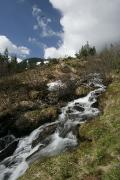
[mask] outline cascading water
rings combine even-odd
[[[95,90],[90,92],[86,97],[80,98],[68,103],[68,105],[62,108],[58,120],[52,123],[45,124],[34,130],[29,136],[22,138],[19,139],[19,143],[17,145],[16,149],[12,155],[4,159],[0,164],[0,179],[3,180],[15,180],[23,174],[24,174],[28,167],[30,163],[39,158],[50,156],[61,153],[67,149],[77,146],[78,142],[77,135],[77,127],[82,123],[83,123],[88,120],[88,119],[98,115],[100,113],[99,109],[93,107],[93,104],[97,101],[97,97],[103,92],[105,91],[105,87],[102,83],[102,78],[101,80],[99,74],[91,74],[90,77],[91,77],[87,85],[89,86],[93,86],[97,89]],[[16,140],[14,136],[11,136],[10,140],[9,138],[9,143],[12,143]],[[44,134],[45,133],[48,135],[43,136]],[[3,149],[7,148],[5,145]]]

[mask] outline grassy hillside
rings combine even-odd
[[[0,136],[12,133],[19,137],[30,133],[30,132],[44,123],[54,121],[58,116],[60,112],[60,108],[66,105],[69,101],[87,94],[91,89],[84,87],[83,85],[87,80],[87,75],[94,72],[101,73],[105,85],[108,85],[107,90],[104,95],[101,96],[99,100],[99,107],[102,112],[101,116],[88,122],[85,124],[81,125],[79,132],[81,138],[79,147],[54,157],[48,158],[34,162],[27,171],[24,176],[19,179],[24,180],[47,180],[45,179],[54,180],[62,180],[66,179],[75,180],[79,179],[82,180],[120,180],[120,143],[119,139],[120,135],[120,109],[119,111],[120,103],[120,58],[119,51],[107,50],[98,55],[80,59],[74,58],[70,58],[57,61],[56,60],[52,61],[48,64],[26,70],[24,72],[15,74],[8,77],[0,78]],[[65,89],[59,89],[58,91],[52,92],[48,91],[47,83],[53,82],[59,80],[66,84]]]
[[[9,133],[15,134],[17,136],[21,136],[29,134],[33,130],[39,126],[47,122],[50,122],[56,119],[59,113],[60,107],[64,106],[67,102],[87,92],[85,88],[80,86],[80,81],[85,78],[81,78],[81,74],[85,68],[84,63],[76,59],[69,62],[67,61],[69,60],[57,62],[52,62],[48,65],[44,65],[31,69],[24,71],[24,72],[1,78],[0,81],[0,128],[1,126],[0,136],[3,136]],[[47,83],[53,82],[57,80],[61,80],[67,86],[63,89],[53,92],[48,91]],[[77,88],[77,93],[75,92]]]
[[[30,179],[33,180],[47,180],[45,179],[54,180],[62,180],[66,179],[75,180],[79,179],[80,180],[120,180],[120,139],[119,141],[120,133],[120,76],[113,73],[114,77],[113,82],[109,85],[105,94],[101,97],[100,102],[104,110],[101,116],[84,124],[80,128],[80,136],[84,136],[86,140],[81,142],[78,148],[69,152],[66,152],[58,156],[36,161],[35,163],[31,165],[24,176],[19,179],[24,180]]]

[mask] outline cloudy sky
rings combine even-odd
[[[5,48],[8,48],[11,54],[17,54],[18,58],[35,57],[33,56],[49,58],[50,57],[58,57],[62,56],[69,55],[73,56],[80,48],[83,44],[84,45],[88,40],[91,45],[95,45],[99,50],[103,47],[108,44],[116,42],[120,40],[120,25],[119,21],[120,5],[120,0],[61,0],[0,0],[0,53],[3,53]]]

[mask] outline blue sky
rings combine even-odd
[[[82,45],[86,44],[87,40],[91,45],[96,46],[97,50],[101,50],[106,45],[113,43],[120,42],[120,25],[119,21],[120,5],[120,0],[99,0],[96,4],[96,0],[0,0],[0,53],[2,53],[7,46],[11,54],[17,54],[19,58],[32,57],[46,57],[44,58],[53,57],[57,57],[74,56],[76,52],[78,52]]]
[[[0,35],[4,35],[5,36],[13,43],[18,46],[24,46],[30,49],[30,55],[28,56],[34,56],[43,57],[44,53],[44,48],[53,46],[56,47],[58,46],[58,43],[61,38],[60,35],[61,30],[62,32],[62,28],[60,24],[60,19],[61,15],[59,11],[58,11],[54,8],[52,6],[49,2],[49,0],[0,0]],[[42,29],[42,23],[38,28],[38,24],[37,19],[39,16],[39,21],[43,20],[44,24],[43,25],[47,23],[46,28],[47,28],[47,30],[49,25],[49,30],[50,32],[48,35],[43,33],[42,31],[46,29]],[[35,10],[34,14],[33,12],[33,7]],[[50,34],[50,33],[54,33],[55,34]]]

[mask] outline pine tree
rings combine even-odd
[[[82,46],[80,53],[80,57],[85,57],[85,59],[88,55],[88,51],[86,46],[84,46],[83,48]]]
[[[3,76],[8,74],[8,50],[6,49],[4,53],[5,54],[0,54],[0,75]]]
[[[8,63],[9,57],[9,53],[7,47],[4,52],[4,54],[5,62]]]
[[[91,47],[90,46],[88,42],[83,46],[82,46],[78,53],[75,54],[76,57],[80,59],[80,58],[84,57],[86,60],[86,57],[90,55],[93,56],[96,54],[96,50],[95,46]]]
[[[96,50],[95,46],[94,46],[90,48],[89,51],[89,55],[94,56],[96,54]]]
[[[13,56],[12,55],[10,64],[11,70],[13,73],[17,71],[17,57],[15,56]]]

